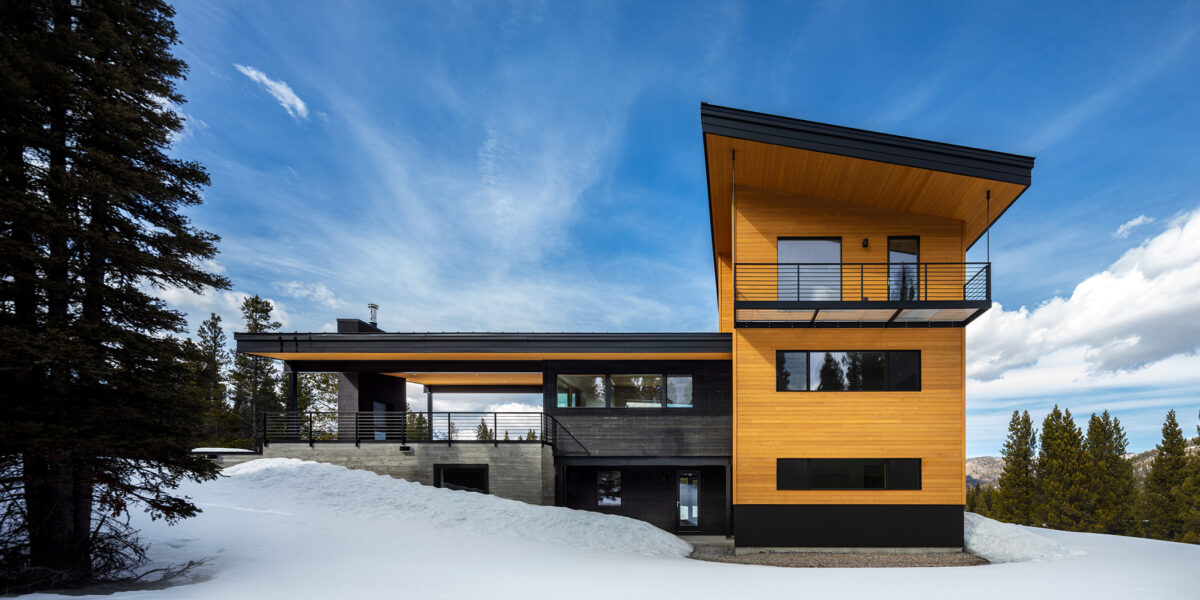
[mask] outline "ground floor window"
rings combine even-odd
[[[488,464],[436,464],[434,468],[434,483],[436,487],[489,494]]]
[[[917,490],[921,489],[921,460],[904,458],[880,459],[836,458],[779,458],[777,462],[777,489],[782,490]]]
[[[603,470],[598,472],[597,482],[597,506],[621,506],[622,502],[621,495],[621,472],[618,470]]]

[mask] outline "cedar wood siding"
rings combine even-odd
[[[889,328],[767,329],[734,329],[734,504],[961,504],[965,503],[965,328]],[[737,263],[775,263],[778,237],[842,237],[842,263],[886,263],[888,236],[920,236],[920,262],[962,262],[965,256],[962,221],[738,187],[735,202],[735,254]],[[920,392],[776,392],[776,350],[871,350],[921,350],[922,388]],[[776,490],[775,467],[777,458],[922,458],[922,490]],[[722,329],[731,318],[733,286],[722,286],[720,302]],[[862,247],[863,238],[870,240],[867,249]]]

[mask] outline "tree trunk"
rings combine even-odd
[[[33,586],[40,589],[77,585],[91,580],[90,522],[93,485],[83,475],[75,457],[68,452],[56,452],[45,458],[27,452],[24,458],[25,499],[30,545],[30,565],[37,573],[33,578]]]

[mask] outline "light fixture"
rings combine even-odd
[[[869,246],[868,239],[869,238],[863,238],[862,243],[862,247],[866,248]]]

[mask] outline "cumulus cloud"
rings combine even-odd
[[[347,306],[347,302],[338,297],[322,283],[306,283],[298,281],[290,281],[288,282],[278,282],[274,285],[285,295],[294,298],[304,299],[312,301],[332,309],[340,309]]]
[[[1127,239],[1134,229],[1145,224],[1153,223],[1155,219],[1145,216],[1147,215],[1141,215],[1126,222],[1117,228],[1113,233],[1113,237],[1119,239]]]
[[[261,71],[253,67],[235,64],[238,71],[257,83],[280,103],[290,116],[297,120],[308,120],[309,114],[307,106],[283,80],[275,80],[268,77]]]
[[[1091,376],[1134,371],[1176,355],[1196,353],[1200,348],[1200,274],[1200,208],[1175,219],[1165,231],[1125,253],[1107,269],[1082,281],[1067,298],[1056,297],[1032,309],[1005,310],[997,303],[968,330],[968,376],[983,381],[1001,378],[1007,371],[1036,364],[1040,358],[1062,349],[1079,348]]]

